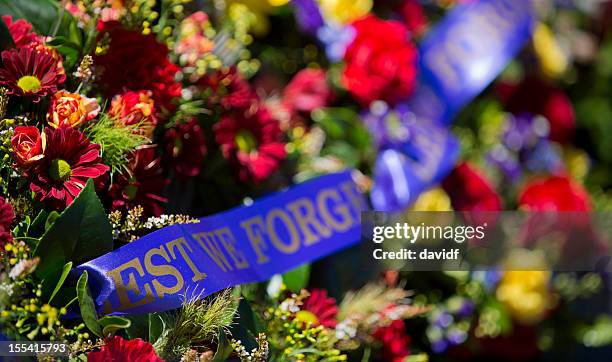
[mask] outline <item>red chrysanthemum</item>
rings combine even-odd
[[[178,125],[168,130],[165,135],[167,163],[171,165],[178,176],[184,178],[194,177],[200,173],[201,168],[206,152],[206,146],[203,132],[197,120],[193,118],[190,122]]]
[[[319,289],[312,289],[309,296],[304,300],[303,308],[296,314],[296,318],[302,321],[311,323],[314,325],[321,325],[328,328],[334,328],[337,324],[336,315],[337,317],[338,309],[335,299],[327,296],[327,290]]]
[[[379,328],[374,332],[373,337],[382,343],[382,348],[384,360],[390,362],[403,362],[410,353],[410,338],[407,334],[403,320],[394,320],[389,325]]]
[[[368,104],[376,100],[383,100],[391,104],[395,103],[410,96],[415,86],[416,78],[416,72],[417,50],[410,40],[408,30],[402,23],[395,21],[384,21],[372,15],[369,15],[352,23],[356,33],[354,40],[348,47],[344,56],[346,66],[342,75],[342,79],[345,86],[357,100],[364,104]]]
[[[168,59],[168,49],[166,45],[158,42],[153,34],[144,35],[139,31],[134,31],[123,28],[116,21],[111,24],[105,24],[104,32],[110,34],[110,42],[107,52],[94,58],[94,63],[103,69],[100,80],[100,85],[104,88],[106,95],[110,97],[128,90],[138,91],[145,89],[151,91],[156,104],[159,108],[174,109],[173,100],[181,95],[181,85],[175,79],[175,75],[180,69]]]
[[[12,206],[2,197],[0,197],[0,251],[4,251],[4,245],[12,240],[11,225],[13,221],[14,217]]]
[[[479,171],[469,164],[464,162],[457,166],[447,178],[442,183],[444,189],[451,199],[453,209],[460,211],[497,211],[501,210],[501,199],[489,182]]]
[[[108,171],[109,167],[103,164],[100,155],[100,146],[92,143],[78,130],[68,127],[62,127],[55,129],[49,127],[45,128],[46,146],[43,157],[36,165],[30,175],[31,180],[30,188],[36,195],[37,200],[42,201],[48,200],[59,208],[64,208],[71,204],[74,199],[84,187],[88,179],[97,179]]]
[[[3,15],[2,18],[8,29],[16,47],[19,48],[29,45],[31,43],[38,41],[39,36],[36,33],[32,32],[32,24],[23,19],[19,19],[13,22],[13,18],[10,15]]]
[[[285,146],[282,140],[282,133],[278,121],[272,118],[271,114],[265,107],[260,105],[254,112],[250,110],[229,113],[222,117],[219,123],[214,126],[215,140],[220,144],[224,157],[239,166],[239,175],[242,180],[252,180],[257,183],[262,181],[268,177],[279,167],[281,162],[286,156]]]
[[[129,166],[130,172],[119,173],[108,191],[113,201],[112,205],[113,209],[125,210],[137,206],[142,206],[145,212],[149,215],[159,216],[163,211],[163,204],[168,200],[161,196],[168,182],[163,171],[160,158],[156,156],[154,146],[146,146],[138,149],[132,153]]]
[[[564,176],[555,176],[544,179],[537,179],[530,182],[524,188],[519,197],[519,205],[522,207],[532,211],[587,211],[591,210],[591,204],[588,192],[579,184]]]
[[[119,336],[115,336],[106,340],[104,345],[101,347],[99,352],[92,352],[88,353],[87,358],[88,362],[165,362],[156,353],[153,347],[150,343],[146,342],[139,338],[127,340]]]
[[[8,93],[20,96],[26,96],[31,98],[34,103],[39,102],[41,98],[49,94],[53,94],[57,91],[57,87],[65,81],[66,77],[59,71],[57,60],[47,52],[38,51],[32,48],[26,47],[24,48],[7,50],[2,52],[2,58],[3,68],[0,68],[0,85],[4,86],[8,89]]]
[[[550,133],[549,138],[554,141],[561,143],[566,143],[570,142],[574,134],[575,128],[575,115],[572,103],[568,96],[560,89],[554,86],[547,81],[533,77],[528,77],[518,85],[507,83],[500,84],[497,89],[501,99],[505,103],[508,110],[514,113],[527,112],[542,115],[547,118],[550,124]]]

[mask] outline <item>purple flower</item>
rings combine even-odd
[[[312,35],[316,34],[318,29],[324,25],[324,21],[319,10],[319,8],[315,0],[291,0],[295,10],[294,14],[299,27],[304,32]]]
[[[356,34],[355,29],[351,26],[342,26],[334,24],[326,24],[317,29],[317,37],[325,46],[327,56],[330,61],[334,62],[338,62],[342,60],[346,49],[352,42]]]

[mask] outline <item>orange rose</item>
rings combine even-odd
[[[48,124],[52,127],[57,128],[63,125],[71,127],[76,127],[96,117],[100,111],[100,107],[96,99],[86,97],[76,93],[70,93],[64,90],[60,90],[52,97],[47,117]]]
[[[144,134],[150,137],[157,123],[157,119],[155,115],[155,104],[152,98],[152,92],[148,91],[130,91],[117,95],[112,99],[109,114],[115,117],[118,125],[135,125],[139,124]]]

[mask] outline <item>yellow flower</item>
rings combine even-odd
[[[563,158],[566,166],[570,174],[574,179],[579,180],[583,180],[588,173],[590,166],[590,160],[588,154],[582,150],[577,148],[563,148]]]
[[[350,23],[368,14],[372,8],[373,4],[373,0],[319,0],[322,14],[326,20],[337,23],[342,25]]]
[[[100,107],[96,99],[86,97],[77,93],[71,93],[64,90],[60,90],[54,94],[51,100],[49,110],[47,116],[47,120],[50,126],[56,128],[65,125],[65,126],[76,127],[96,117],[100,111]]]
[[[412,207],[412,211],[452,211],[451,202],[449,197],[443,189],[439,188],[434,188],[420,195]]]
[[[568,61],[566,55],[559,45],[551,29],[541,22],[536,27],[533,36],[533,43],[534,49],[542,70],[545,75],[552,78],[556,78],[564,73],[568,66]]]
[[[547,270],[544,254],[540,251],[517,250],[512,252],[507,259],[505,267],[506,271],[501,279],[496,292],[497,299],[504,304],[512,316],[518,321],[525,324],[535,324],[542,320],[546,312],[553,305],[553,299],[549,289],[549,284],[551,276],[551,272]],[[538,269],[536,270],[526,270],[528,269]]]

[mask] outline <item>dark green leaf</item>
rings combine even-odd
[[[49,230],[54,223],[60,216],[60,214],[56,211],[52,211],[48,216],[45,222],[45,231]]]
[[[60,277],[49,299],[49,303],[52,303],[51,302],[57,293],[63,285],[69,273],[72,268],[73,263],[71,262],[67,262],[69,263],[65,264]]]
[[[108,221],[107,216],[95,192],[93,181],[89,180],[86,186],[72,203],[55,221],[42,237],[35,251],[35,255],[41,257],[41,262],[36,270],[36,275],[43,280],[43,297],[48,299],[66,263],[71,262],[75,264],[80,264],[111,251],[113,247],[112,229]]]
[[[283,281],[289,290],[294,292],[298,292],[307,286],[309,280],[310,270],[310,264],[304,264],[282,275]]]
[[[235,317],[239,318],[239,323],[250,331],[253,335],[257,335],[258,333],[263,332],[263,327],[261,322],[253,311],[249,303],[246,299],[242,298],[239,303],[238,308],[238,313]]]
[[[109,337],[115,334],[119,330],[129,328],[131,324],[130,320],[126,318],[118,316],[106,316],[98,319],[98,323],[102,328],[102,333],[104,338]]]
[[[227,360],[232,353],[233,349],[225,333],[226,332],[221,331],[218,338],[218,343],[217,350],[213,358],[212,362],[223,362]]]
[[[150,343],[157,341],[162,334],[165,328],[165,322],[161,315],[152,312],[149,316],[149,331],[148,329]]]
[[[81,315],[84,322],[88,329],[97,336],[102,338],[102,330],[99,324],[94,302],[91,296],[87,282],[88,282],[88,276],[87,271],[84,271],[77,283],[77,294]]]
[[[45,210],[41,210],[40,212],[32,222],[28,231],[28,236],[33,237],[41,237],[46,230],[45,229],[46,222],[48,218],[49,213]]]
[[[0,50],[3,50],[8,49],[14,47],[14,42],[8,28],[4,22],[4,21],[0,20]]]

